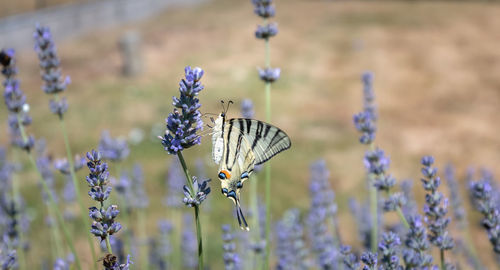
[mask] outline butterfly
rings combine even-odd
[[[212,157],[215,163],[219,164],[218,177],[221,182],[221,192],[228,198],[232,200],[236,208],[237,217],[240,227],[244,230],[249,230],[249,228],[240,206],[240,192],[243,187],[243,183],[248,180],[254,169],[254,165],[259,165],[267,161],[279,153],[291,147],[291,140],[285,132],[278,128],[272,125],[258,120],[243,118],[234,118],[227,120],[226,117],[227,107],[213,122],[212,145]],[[233,102],[229,101],[228,107]]]

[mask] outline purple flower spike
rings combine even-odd
[[[278,33],[278,27],[276,23],[270,23],[268,24],[263,26],[259,25],[258,24],[257,29],[255,32],[255,37],[259,39],[262,39],[267,40],[271,37],[276,36]]]
[[[424,156],[421,162],[423,166],[422,171],[424,178],[421,179],[424,189],[428,192],[425,197],[424,212],[426,216],[426,220],[429,230],[428,236],[430,242],[441,250],[448,250],[453,248],[454,242],[447,230],[447,227],[451,219],[446,217],[447,211],[447,200],[441,192],[437,192],[440,185],[440,179],[437,175],[437,168],[433,167],[434,159],[432,156]]]
[[[202,69],[197,67],[193,69],[189,66],[185,68],[185,78],[180,81],[180,98],[174,97],[173,98],[174,111],[170,114],[166,120],[167,125],[167,129],[163,137],[160,138],[165,149],[169,154],[177,154],[178,152],[201,143],[201,137],[196,133],[202,130],[203,126],[199,109],[201,105],[197,96],[202,89],[204,88],[200,81],[204,73]]]
[[[271,83],[279,79],[281,71],[280,68],[266,68],[264,69],[259,69],[259,75],[260,79],[267,83]]]
[[[115,219],[119,213],[118,206],[116,205],[111,205],[106,208],[104,207],[104,203],[109,197],[111,191],[111,187],[107,186],[109,182],[108,180],[109,174],[107,164],[101,160],[101,154],[94,150],[86,154],[88,162],[87,163],[90,173],[86,179],[90,187],[89,196],[95,201],[99,202],[100,207],[89,207],[89,216],[93,221],[91,228],[91,232],[102,241],[119,231],[121,228],[121,224],[115,221]]]
[[[53,95],[64,92],[71,81],[69,76],[63,77],[61,74],[60,61],[57,55],[56,47],[49,27],[37,25],[33,37],[35,41],[35,46],[34,48],[38,56],[40,63],[42,81],[44,81],[42,88],[45,93]],[[68,109],[68,104],[65,98],[59,99],[57,96],[50,100],[49,105],[51,112],[57,115],[62,119],[64,114]]]
[[[275,13],[275,8],[273,4],[272,5],[272,0],[252,0],[252,4],[254,5],[254,13],[259,16],[263,18],[267,18],[274,17]]]

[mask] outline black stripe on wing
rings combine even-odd
[[[291,143],[290,139],[286,133],[280,129],[274,126],[258,120],[239,118],[234,118],[229,120],[228,124],[230,129],[236,125],[247,141],[251,144],[251,148],[254,153],[256,161],[255,162],[256,165],[261,164],[265,162],[277,154],[291,147]]]

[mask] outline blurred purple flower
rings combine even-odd
[[[272,83],[279,79],[280,78],[281,70],[280,68],[269,68],[261,69],[259,68],[258,70],[260,79],[265,82],[268,83]]]
[[[179,207],[183,205],[183,199],[181,191],[182,192],[185,181],[185,177],[182,170],[181,165],[178,159],[174,158],[170,163],[169,168],[167,172],[166,178],[167,186],[168,186],[167,193],[163,201],[165,206],[172,207]]]
[[[226,224],[222,226],[223,254],[223,259],[225,267],[225,270],[235,270],[240,269],[240,266],[241,262],[239,256],[236,251],[236,245],[234,241],[234,237],[231,233],[230,226]]]
[[[262,39],[267,40],[271,37],[276,36],[278,33],[278,27],[276,23],[270,23],[263,26],[259,25],[258,24],[257,29],[255,32],[255,37],[259,39]]]
[[[277,262],[276,270],[283,270],[287,269],[294,270],[308,269],[310,268],[307,263],[307,258],[308,254],[304,238],[304,229],[301,223],[300,216],[300,211],[297,209],[291,209],[286,211],[282,219],[276,225],[276,230],[277,244],[276,246]]]
[[[101,154],[103,159],[106,159],[112,161],[122,161],[127,158],[130,152],[126,139],[118,138],[112,138],[108,130],[106,130],[101,133],[101,138],[99,143],[98,150]]]
[[[254,5],[254,13],[259,16],[263,18],[269,18],[274,16],[275,14],[275,8],[272,2],[272,0],[252,0],[252,4]]]

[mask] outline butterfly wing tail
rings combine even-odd
[[[239,223],[240,228],[243,230],[249,231],[250,230],[249,228],[246,220],[241,209],[239,202],[236,205],[237,218]]]

